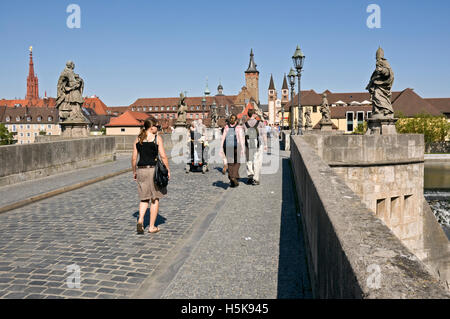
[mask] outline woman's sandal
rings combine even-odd
[[[150,228],[148,232],[151,233],[156,233],[160,231],[159,227],[154,227],[157,229],[153,231],[150,231]]]
[[[139,223],[137,223],[137,233],[139,234],[143,234],[144,232],[144,228],[143,224]]]

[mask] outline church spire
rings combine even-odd
[[[269,87],[269,90],[275,90],[275,88],[272,73],[271,75]]]
[[[254,61],[254,55],[252,49],[251,49],[249,65],[248,69],[244,72],[247,73],[259,73],[259,72],[256,68],[257,65],[256,64]]]
[[[282,90],[288,90],[288,87],[287,83],[286,74],[284,74],[284,78],[282,88]]]
[[[29,51],[30,51],[29,70],[29,74],[27,78],[27,92],[26,99],[29,100],[39,99],[38,83],[38,79],[34,72],[34,66],[32,52],[32,46],[30,46]]]

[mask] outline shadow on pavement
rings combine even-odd
[[[150,211],[148,208],[144,216],[144,228],[146,228],[149,226],[150,220]],[[155,222],[155,226],[161,225],[165,223],[166,222],[166,218],[158,213],[158,214],[157,218]],[[136,222],[137,222],[139,215],[139,211],[136,211],[132,216],[136,218]]]
[[[227,189],[230,187],[229,183],[225,183],[222,181],[217,181],[212,184],[213,186],[222,188],[226,190]]]
[[[301,226],[297,220],[298,211],[294,194],[295,189],[289,159],[283,157],[282,162],[282,205],[280,235],[279,267],[278,270],[278,285],[277,298],[284,299],[312,298],[312,296],[307,267],[305,247]]]

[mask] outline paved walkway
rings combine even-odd
[[[228,188],[227,178],[214,168],[208,174],[195,173],[185,174],[183,165],[172,164],[172,179],[167,197],[161,200],[158,222],[162,231],[156,234],[136,235],[136,221],[138,210],[137,186],[128,173],[10,211],[0,215],[0,298],[270,298],[311,298],[310,286],[307,274],[304,247],[298,226],[287,154],[280,156],[280,168],[276,174],[264,175],[260,186],[241,185],[234,189]],[[69,266],[79,267],[80,287],[69,288],[73,274]],[[240,176],[246,176],[243,167]],[[147,213],[145,224],[149,225]]]
[[[95,179],[107,175],[122,171],[131,167],[131,154],[123,154],[118,153],[116,161],[97,165],[90,167],[71,171],[42,178],[6,186],[0,187],[0,208],[35,197],[80,183]]]

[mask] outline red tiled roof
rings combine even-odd
[[[126,111],[126,112],[119,116],[114,118],[111,118],[110,123],[104,126],[112,127],[116,126],[142,126],[144,121],[149,118],[153,117],[145,113],[139,112]]]
[[[331,117],[333,119],[345,119],[346,117],[346,113],[348,112],[352,112],[352,110],[355,114],[357,111],[364,111],[366,115],[368,111],[372,112],[372,106],[337,106],[333,107],[330,107]]]
[[[167,98],[140,98],[130,105],[129,108],[133,107],[164,106],[178,106],[179,97],[169,97]],[[222,96],[210,96],[206,97],[206,104],[211,105],[215,101],[217,105],[230,105],[234,104],[234,101],[237,96],[224,95]],[[201,106],[203,97],[186,97],[185,102],[187,106]]]
[[[88,98],[84,98],[84,102],[83,107],[90,108],[94,110],[97,115],[106,115],[107,113],[107,107],[101,100],[101,99],[95,96],[95,97]]]
[[[391,100],[395,114],[402,114],[406,116],[413,116],[420,113],[426,113],[437,116],[442,114],[439,109],[430,102],[422,98],[413,91],[413,89],[408,88],[402,91],[392,92]],[[328,102],[330,106],[339,101],[345,102],[348,106],[345,106],[346,110],[352,110],[350,104],[355,101],[360,103],[364,101],[370,101],[371,99],[369,92],[337,93],[333,93],[328,90],[326,90]],[[322,102],[322,94],[318,94],[313,90],[301,92],[301,104],[307,106],[319,106]],[[294,105],[298,105],[298,94],[294,98]],[[370,104],[369,108],[373,108]],[[342,116],[340,112],[338,116]],[[364,108],[366,106],[360,106]],[[332,109],[337,107],[331,107]]]
[[[55,124],[59,122],[59,113],[57,109],[52,107],[51,108],[43,107],[4,107],[4,111],[0,118],[0,122],[10,124]],[[9,121],[5,121],[8,116]],[[49,116],[51,119],[49,122]],[[28,118],[30,119],[28,122]]]
[[[249,102],[245,108],[241,113],[237,114],[237,118],[240,119],[244,116],[244,115],[248,117],[248,112],[250,109],[254,109],[254,106]],[[258,115],[257,118],[256,116],[257,120],[261,121],[261,119]]]
[[[23,99],[16,99],[8,100],[4,99],[0,100],[0,106],[4,106],[13,107],[16,105],[19,105],[23,107],[27,106],[32,107],[55,107],[56,105],[56,100],[55,98],[47,97],[49,98],[35,99],[31,100]]]
[[[442,115],[442,113],[432,105],[422,98],[411,89],[408,88],[403,91],[396,97],[392,96],[392,105],[395,112],[397,116],[401,114],[409,117],[414,116],[421,113],[425,113],[436,116]]]
[[[432,105],[442,113],[450,113],[450,98],[425,98],[426,101]]]

